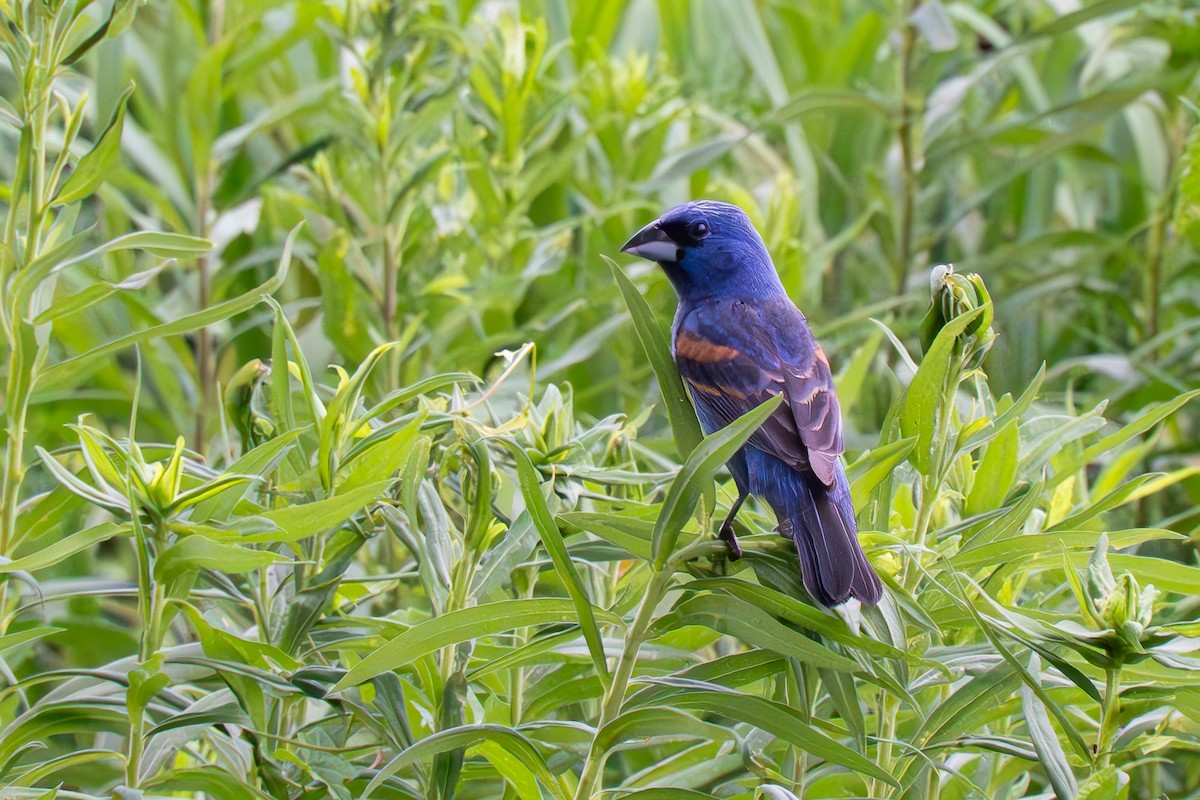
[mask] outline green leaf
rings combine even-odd
[[[589,512],[566,512],[558,516],[559,520],[582,531],[586,531],[619,547],[634,556],[648,561],[652,558],[651,547],[654,524],[647,520],[618,514]]]
[[[389,392],[387,396],[367,412],[360,421],[364,423],[370,420],[375,419],[405,403],[420,397],[432,396],[436,391],[462,383],[479,384],[479,378],[468,372],[453,372],[433,376],[416,382],[411,385]]]
[[[512,454],[516,463],[521,492],[543,545],[548,553],[576,608],[578,619],[597,673],[607,684],[609,676],[601,635],[595,617],[592,604],[581,579],[563,542],[562,536],[544,495],[538,473],[522,447],[518,443],[505,439],[500,440]]]
[[[280,530],[251,534],[241,537],[240,541],[248,543],[274,542],[294,542],[329,530],[345,523],[354,513],[376,501],[394,482],[394,478],[389,478],[316,502],[288,506],[278,509],[264,512],[258,515],[274,523]]]
[[[167,510],[170,515],[177,515],[182,511],[221,494],[232,487],[257,482],[261,478],[253,475],[240,475],[229,473],[225,473],[201,485],[189,490],[177,493]],[[236,493],[233,497],[240,497],[242,493]]]
[[[916,442],[916,437],[909,437],[886,444],[867,452],[848,467],[847,474],[851,484],[851,494],[854,507],[860,509],[864,508],[872,492],[886,479],[892,474],[896,467],[908,457]]]
[[[244,453],[226,468],[226,472],[241,475],[251,475],[265,478],[269,476],[278,462],[294,444],[303,429],[295,429],[283,433]],[[244,496],[247,486],[242,486],[242,491],[230,491],[237,484],[233,484],[215,496],[206,497],[198,502],[192,512],[190,520],[194,522],[226,521],[233,512],[238,502]]]
[[[701,595],[682,602],[670,613],[658,620],[649,634],[650,638],[656,638],[686,625],[701,625],[737,638],[751,645],[773,651],[819,667],[845,671],[855,671],[860,668],[855,661],[837,654],[818,642],[788,627],[757,606],[729,596]]]
[[[1091,755],[1081,734],[1061,707],[1045,690],[1038,679],[1029,672],[1004,642],[1001,637],[1002,628],[983,616],[966,593],[963,580],[958,573],[952,571],[951,574],[959,588],[963,599],[958,601],[969,613],[979,629],[1005,661],[1013,667],[1024,686],[1028,688],[1051,714],[1059,721],[1060,727],[1078,756],[1085,759]],[[972,582],[973,586],[986,602],[994,606],[999,605],[980,588]],[[1027,643],[1019,638],[1022,643]]]
[[[1075,30],[1092,20],[1105,16],[1118,13],[1141,4],[1141,0],[1099,0],[1099,1],[1065,14],[1053,17],[1052,21],[1037,28],[1029,35],[1028,39],[1058,36]]]
[[[249,729],[253,725],[248,716],[234,700],[221,705],[201,710],[180,712],[169,717],[149,730],[146,734],[147,739],[171,730],[196,725],[202,725],[208,727],[219,725],[234,725]]]
[[[966,548],[951,557],[951,561],[956,567],[969,571],[985,567],[1026,562],[1039,555],[1057,553],[1062,548],[1091,551],[1095,547],[1097,540],[1105,532],[1082,530],[1076,531],[1056,530],[1050,533],[1017,535],[1011,538]],[[1118,548],[1128,547],[1146,541],[1182,539],[1182,535],[1170,530],[1153,528],[1137,528],[1107,533],[1112,546]]]
[[[232,664],[242,664],[264,670],[295,672],[304,665],[272,644],[243,638],[210,623],[197,608],[189,603],[181,602],[179,604],[195,630],[207,656]]]
[[[96,748],[74,751],[40,763],[17,776],[14,781],[10,778],[9,785],[15,787],[19,785],[32,785],[52,776],[62,775],[64,772],[76,770],[82,765],[98,762],[113,762],[118,763],[124,758],[124,754],[105,749]],[[57,787],[35,796],[22,794],[32,800],[56,800],[59,796]]]
[[[341,380],[333,398],[329,403],[319,426],[317,465],[322,487],[328,492],[333,486],[333,476],[338,467],[337,459],[341,456],[345,441],[356,433],[362,424],[354,419],[365,383],[377,363],[395,346],[390,342],[374,348],[349,378]]]
[[[687,588],[691,590],[705,590],[721,592],[735,597],[757,608],[833,640],[880,658],[906,659],[910,657],[908,653],[887,643],[855,632],[839,617],[825,613],[795,598],[769,587],[729,577],[691,581]]]
[[[35,317],[33,321],[34,325],[41,325],[71,316],[98,304],[122,291],[137,291],[143,289],[155,277],[167,267],[174,263],[174,259],[167,259],[149,269],[133,274],[118,282],[100,281],[75,294],[60,298]]]
[[[57,206],[76,202],[90,196],[106,179],[116,164],[120,152],[123,124],[128,101],[135,88],[131,83],[121,94],[111,117],[91,150],[80,159],[71,175],[58,190],[52,199],[51,204]]]
[[[36,552],[5,563],[0,563],[0,573],[25,571],[32,572],[52,566],[99,543],[116,537],[129,535],[133,531],[127,523],[108,522],[70,535]]]
[[[714,800],[715,796],[702,792],[688,789],[672,788],[650,788],[617,795],[622,800]]]
[[[49,635],[64,631],[64,628],[48,626],[38,626],[32,628],[0,636],[0,652],[24,644],[36,641]]]
[[[615,262],[605,256],[601,256],[609,266],[631,315],[636,334],[644,352],[656,375],[674,437],[676,448],[680,458],[686,458],[699,444],[703,436],[694,410],[688,398],[677,368],[671,357],[671,345],[649,306],[637,289]]]
[[[656,569],[660,571],[673,552],[677,538],[698,503],[704,488],[718,468],[725,464],[775,410],[783,400],[783,394],[776,394],[725,427],[704,438],[690,454],[671,485],[653,530],[652,545]]]
[[[1045,706],[1029,686],[1021,685],[1021,702],[1028,731],[1040,761],[1059,800],[1075,800],[1078,787],[1064,750],[1052,725]],[[1040,661],[1036,654],[1031,654],[1028,671],[1036,680],[1041,672]]]
[[[168,547],[159,557],[155,565],[155,576],[161,580],[170,581],[190,570],[210,569],[229,574],[238,574],[287,560],[278,554],[270,551],[250,549],[236,545],[222,543],[200,535],[189,535]]]
[[[111,511],[128,515],[130,510],[128,499],[116,493],[105,484],[100,488],[93,487],[82,481],[55,458],[39,446],[35,446],[34,450],[43,465],[64,488],[93,504]]]
[[[799,748],[809,754],[894,786],[899,786],[894,777],[863,755],[847,747],[809,724],[795,708],[768,699],[696,681],[676,678],[661,678],[648,681],[657,684],[662,684],[678,689],[679,693],[672,697],[672,705],[676,708],[701,710],[726,716],[761,729]]]
[[[155,796],[178,796],[178,794],[197,794],[211,800],[271,800],[271,796],[242,780],[222,767],[207,765],[178,769],[164,770],[143,785],[144,788],[155,790]]]
[[[160,257],[187,256],[206,252],[213,246],[208,240],[180,234],[151,231],[136,231],[108,241],[83,253],[78,253],[88,238],[87,232],[79,234],[63,245],[48,251],[36,259],[12,279],[13,289],[16,295],[18,308],[25,309],[33,293],[45,278],[80,263],[90,262],[108,253],[132,250],[142,250]]]
[[[1069,464],[1058,470],[1050,485],[1056,485],[1085,466],[1100,459],[1135,437],[1145,432],[1174,413],[1192,400],[1200,396],[1200,388],[1177,396],[1171,400],[1151,408],[1117,431],[1088,446],[1079,457]]]
[[[1084,785],[1080,789],[1074,800],[1127,800],[1131,783],[1129,776],[1124,771],[1114,767],[1107,767],[1092,774]]]
[[[1148,556],[1111,554],[1108,558],[1114,571],[1127,570],[1135,576],[1143,586],[1151,583],[1160,589],[1179,593],[1188,596],[1195,595],[1200,584],[1200,567]]]
[[[515,758],[539,780],[557,799],[566,800],[568,796],[551,773],[544,760],[529,740],[514,730],[499,725],[482,724],[478,725],[465,725],[438,732],[419,741],[399,754],[379,771],[359,796],[366,799],[390,777],[406,767],[431,760],[436,755],[486,742],[494,743]]]
[[[329,692],[336,693],[383,673],[405,665],[427,654],[450,645],[519,628],[558,623],[578,623],[576,606],[573,601],[555,598],[539,598],[495,602],[458,610],[413,626],[368,655],[351,669]],[[609,622],[620,624],[619,619],[606,612],[599,612]]]
[[[1019,454],[1019,433],[1017,421],[1012,419],[988,444],[976,469],[971,491],[967,498],[964,514],[969,516],[1001,507],[1009,491],[1013,488],[1016,478]]]
[[[382,476],[392,476],[404,465],[418,439],[425,417],[425,413],[421,413],[409,423],[392,432],[385,438],[369,443],[365,449],[356,452],[342,465],[335,483],[338,491],[343,493],[357,489]]]
[[[1020,681],[1012,665],[1001,663],[983,673],[975,675],[960,686],[947,698],[938,704],[908,741],[919,747],[927,748],[931,745],[948,742],[965,733],[980,729],[991,718],[997,717],[1004,701],[1012,697]],[[915,778],[908,776],[914,766],[925,766],[920,760],[909,760],[897,776],[907,788]]]
[[[274,404],[273,410],[287,431],[297,427],[291,400],[291,367],[294,363],[298,373],[304,398],[309,408],[312,421],[319,426],[326,413],[325,407],[318,396],[310,367],[286,313],[277,300],[268,296],[264,301],[273,309],[275,320],[272,342],[272,354],[271,393]],[[296,360],[291,363],[286,356],[286,346],[290,343]]]
[[[275,273],[265,282],[241,295],[179,318],[120,336],[116,339],[65,360],[46,370],[39,384],[42,388],[61,385],[77,375],[82,367],[101,357],[147,341],[178,335],[211,325],[249,310],[262,301],[264,296],[272,293],[282,286],[286,278],[291,259],[292,246],[301,226],[293,228],[285,242],[279,265]]]
[[[969,436],[961,449],[965,452],[969,452],[980,445],[989,441],[1007,428],[1010,423],[1019,421],[1037,398],[1045,378],[1046,366],[1043,362],[1031,382],[1015,403],[1011,402],[1011,397],[1005,394],[998,405],[1007,405],[1004,411],[995,417],[990,426]]]
[[[680,710],[665,706],[651,706],[636,708],[618,715],[596,734],[596,743],[602,752],[609,752],[615,747],[629,740],[643,740],[657,737],[680,738],[693,738],[712,741],[732,740],[735,736],[734,732],[715,724],[703,722]],[[639,746],[645,745],[639,741]]]
[[[922,474],[929,474],[933,466],[934,437],[942,414],[950,412],[943,407],[948,389],[951,365],[958,337],[988,308],[985,304],[949,321],[941,330],[923,359],[907,390],[899,419],[902,437],[916,436],[916,442],[911,453],[912,462]]]

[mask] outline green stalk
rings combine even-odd
[[[166,534],[165,522],[156,519],[153,535],[153,544],[147,536],[145,527],[137,518],[136,505],[134,509],[133,526],[135,531],[138,578],[139,617],[141,624],[141,634],[139,642],[139,666],[149,664],[161,648],[164,631],[162,623],[165,604],[165,589],[161,581],[157,580],[154,575],[155,552],[165,544]],[[144,708],[138,714],[130,704],[130,725],[125,784],[131,788],[137,789],[146,735]],[[131,681],[130,692],[134,688]]]
[[[1190,125],[1185,120],[1190,120],[1190,113],[1186,108],[1178,106],[1169,126],[1167,137],[1167,157],[1166,184],[1156,199],[1151,214],[1147,245],[1147,266],[1144,273],[1143,290],[1146,314],[1143,340],[1153,340],[1160,331],[1164,275],[1165,245],[1167,241],[1180,179],[1180,171]],[[1158,347],[1147,352],[1148,360],[1158,360]]]
[[[641,646],[654,618],[654,612],[665,595],[673,573],[672,567],[669,563],[664,570],[657,572],[651,580],[639,606],[632,625],[627,631],[619,658],[610,684],[604,696],[601,713],[575,796],[575,800],[584,800],[592,796],[600,782],[607,753],[598,739],[600,733],[618,714],[625,697]]]
[[[876,763],[883,769],[889,773],[893,772],[893,744],[898,720],[899,702],[889,694],[881,690],[879,705],[879,742]],[[883,797],[885,792],[890,792],[892,787],[872,777],[868,787],[870,797]]]
[[[814,673],[811,678],[814,689],[810,697],[809,686],[809,669],[804,663],[791,660],[791,675],[796,687],[794,695],[787,698],[788,703],[802,715],[806,722],[811,723],[819,692],[819,676]],[[797,747],[790,747],[791,763],[791,792],[800,798],[804,796],[808,773],[807,752]],[[787,682],[784,689],[790,689],[791,682]]]
[[[521,723],[525,694],[525,685],[526,669],[522,665],[510,670],[510,726],[515,728]],[[523,585],[520,592],[521,599],[532,599],[535,593],[537,573],[535,568],[526,566],[523,570]],[[519,649],[525,646],[529,641],[531,628],[520,628],[515,633],[515,649]]]
[[[38,96],[31,98],[34,102],[32,120],[33,141],[32,145],[31,186],[29,198],[29,215],[27,220],[26,253],[26,263],[30,263],[40,251],[41,234],[49,198],[46,197],[45,163],[46,149],[46,133],[52,81],[48,80],[39,86]],[[37,65],[34,69],[42,69],[41,65]],[[47,41],[42,47],[49,46]]]
[[[131,788],[136,788],[141,767],[142,756],[144,751],[145,729],[145,723],[144,714],[130,715],[129,752],[126,760],[125,785]]]
[[[1172,217],[1172,192],[1167,189],[1154,205],[1148,233],[1147,252],[1147,263],[1143,281],[1144,304],[1146,311],[1146,318],[1143,338],[1147,341],[1154,339],[1158,335],[1161,325],[1162,288],[1163,280],[1164,245],[1167,235],[1167,229]],[[1147,352],[1147,358],[1154,362],[1158,356],[1158,347]]]
[[[909,21],[911,10],[905,1],[900,7],[902,17],[900,21],[900,56],[898,62],[897,78],[900,109],[896,132],[901,151],[901,203],[895,267],[896,275],[896,293],[902,294],[905,288],[913,254],[915,207],[915,196],[919,178],[915,164],[914,120],[915,112],[909,100],[912,64],[916,40],[916,31]]]
[[[1106,668],[1106,683],[1105,692],[1101,708],[1100,725],[1096,748],[1096,769],[1101,770],[1110,766],[1113,743],[1119,722],[1120,710],[1120,666]]]
[[[215,377],[214,345],[211,330],[205,325],[197,333],[197,371],[199,403],[196,413],[194,442],[197,452],[206,454],[207,424],[206,412],[212,405],[211,393]],[[215,177],[213,168],[210,164],[199,181],[195,226],[196,235],[206,239],[210,233],[208,222],[213,184]],[[211,274],[210,253],[205,252],[197,258],[198,274],[198,310],[203,311],[211,305]]]
[[[949,467],[948,448],[949,425],[959,384],[961,380],[961,367],[956,367],[948,378],[937,423],[937,429],[933,442],[935,452],[933,465],[929,475],[921,477],[921,502],[915,519],[913,540],[918,551],[925,546],[932,518],[940,488],[944,481]],[[903,574],[903,583],[906,587],[913,588],[910,579],[914,581],[919,578],[920,571],[911,569],[911,562],[905,562]],[[913,556],[920,559],[921,553],[917,552]],[[959,358],[957,353],[952,357]]]
[[[9,408],[6,422],[8,434],[2,487],[0,497],[0,555],[8,555],[16,536],[17,507],[19,502],[24,474],[24,462],[23,458],[26,418],[29,402],[28,381],[24,379],[23,324],[18,315],[14,315],[10,337],[10,346],[6,395]]]
[[[155,552],[164,546],[166,537],[165,523],[159,521],[155,523],[153,547],[146,537],[143,526],[135,521],[135,530],[143,531],[138,535],[137,547],[139,578],[139,616],[141,620],[142,632],[139,645],[139,659],[144,663],[153,657],[162,646],[162,620],[165,601],[165,587],[154,575]]]
[[[33,385],[36,380],[36,360],[27,364],[28,327],[23,318],[23,309],[14,306],[6,311],[6,331],[9,341],[8,376],[6,386],[6,424],[8,436],[2,485],[0,489],[0,555],[8,555],[15,541],[17,512],[25,470],[24,453],[27,414]],[[30,179],[27,196],[28,212],[24,248],[18,248],[15,207],[10,206],[6,226],[6,242],[14,253],[21,251],[23,264],[28,265],[40,255],[42,229],[49,204],[46,195],[45,156],[52,78],[46,79],[37,57],[50,49],[50,30],[43,26],[41,41],[31,54],[26,68],[43,79],[30,81],[31,91],[23,100],[31,142],[28,149],[30,162],[17,170],[19,176],[23,171]],[[13,203],[18,199],[22,187],[13,185]]]
[[[379,141],[378,159],[382,168],[378,170],[377,200],[379,204],[378,215],[383,248],[382,259],[383,294],[380,308],[385,338],[390,341],[396,338],[395,320],[397,308],[398,272],[399,268],[397,254],[398,244],[392,228],[392,221],[389,214],[392,190],[391,171],[388,167],[388,141]],[[387,355],[388,369],[388,379],[395,380],[399,354],[393,352]],[[379,93],[386,95],[388,88],[387,81],[381,81]],[[378,102],[379,114],[387,113],[388,104]]]
[[[197,365],[199,406],[196,412],[194,446],[201,455],[207,455],[207,410],[213,406],[212,394],[216,370],[212,332],[208,326],[202,326],[197,333]],[[196,218],[194,224],[196,236],[207,239],[210,234],[209,218],[216,181],[216,163],[210,159],[209,163],[195,165],[196,175]],[[211,305],[211,252],[205,252],[198,257],[198,310],[203,311]],[[214,0],[209,7],[209,24],[206,34],[207,48],[214,48],[222,34],[225,9],[225,0]]]

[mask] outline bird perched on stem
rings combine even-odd
[[[761,237],[741,208],[720,202],[698,201],[676,206],[635,234],[621,251],[659,263],[674,287],[679,301],[672,329],[672,352],[706,434],[725,426],[775,394],[783,393],[786,399],[728,464],[740,494],[718,532],[735,559],[742,555],[731,524],[748,494],[762,498],[777,514],[780,532],[795,543],[806,591],[817,601],[831,608],[853,597],[866,604],[877,603],[883,587],[860,548],[848,481],[839,457],[843,450],[842,421],[828,360],[812,335],[805,317],[787,296]]]

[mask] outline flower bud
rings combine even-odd
[[[920,334],[923,351],[928,352],[940,331],[952,320],[979,308],[985,309],[959,334],[957,345],[964,357],[964,367],[977,368],[995,340],[996,334],[992,329],[993,313],[990,296],[981,277],[974,273],[964,275],[955,272],[952,263],[934,267],[930,275],[931,305],[921,323]]]
[[[1119,649],[1129,653],[1143,653],[1148,630],[1151,626],[1155,601],[1160,593],[1151,583],[1141,589],[1136,578],[1128,571],[1114,577],[1107,556],[1107,536],[1102,536],[1088,564],[1087,590],[1098,618],[1097,624],[1114,632],[1120,643]]]

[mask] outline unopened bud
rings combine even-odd
[[[981,277],[976,273],[964,274],[956,273],[951,263],[934,267],[930,275],[931,305],[922,321],[920,333],[923,350],[927,352],[942,329],[952,320],[980,308],[984,309],[966,327],[959,336],[959,344],[964,356],[964,365],[973,368],[979,365],[994,341],[996,334],[992,329],[993,313],[990,296]]]

